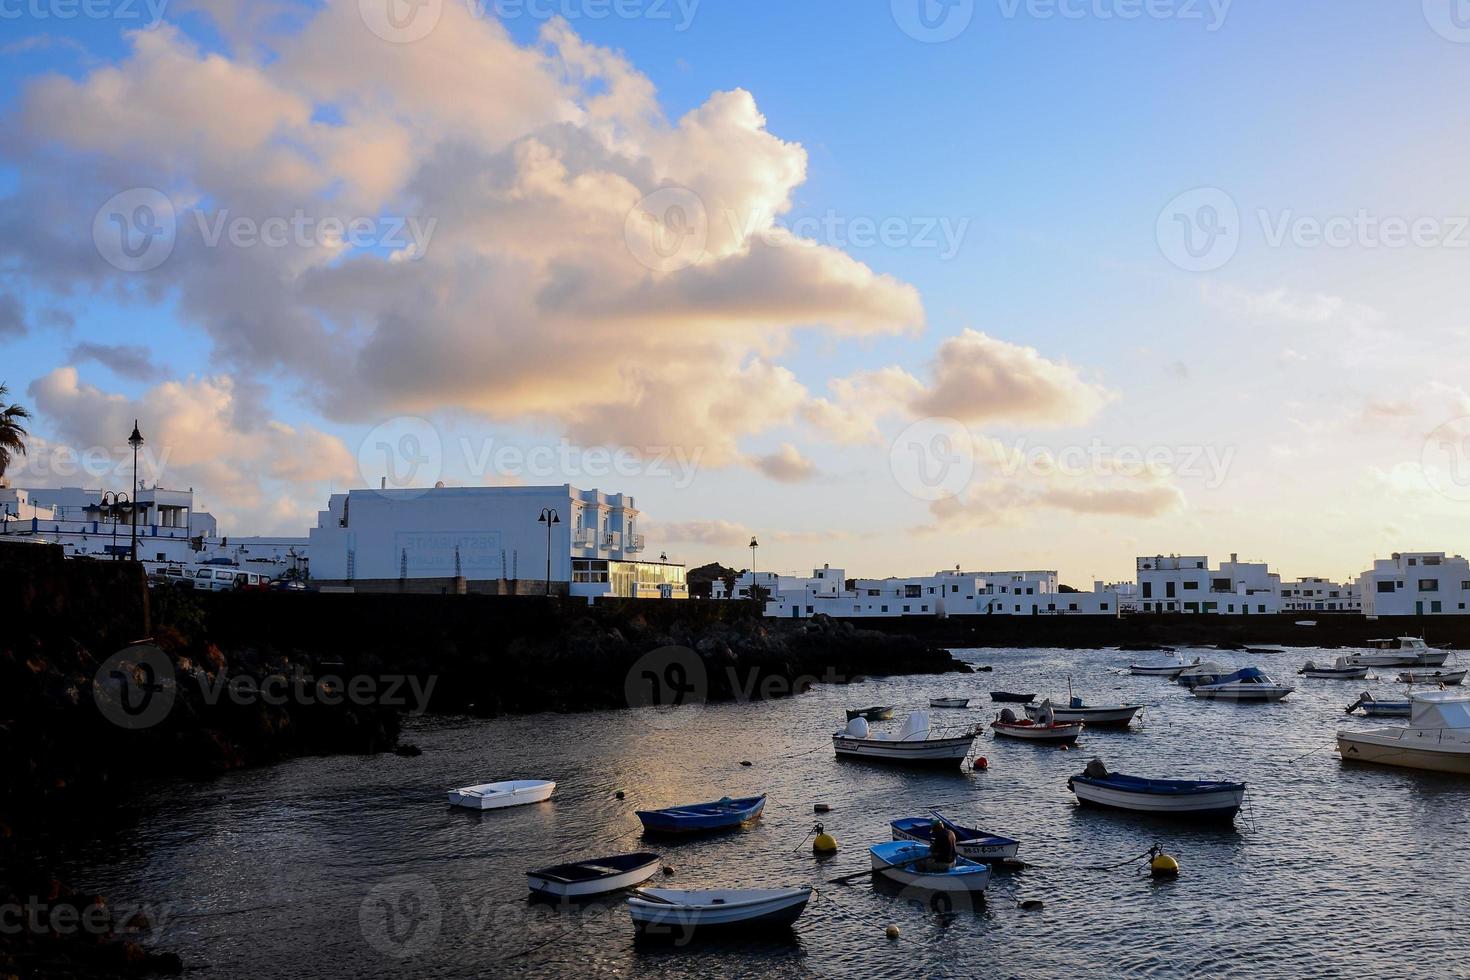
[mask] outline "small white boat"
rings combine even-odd
[[[1178,684],[1191,689],[1203,683],[1212,683],[1227,674],[1231,673],[1231,669],[1217,662],[1211,661],[1201,662],[1197,661],[1179,673],[1175,679]]]
[[[940,892],[983,892],[991,879],[991,870],[988,865],[957,856],[953,864],[947,870],[932,870],[928,864],[930,848],[928,844],[902,840],[881,843],[870,847],[871,863],[874,872],[904,887]]]
[[[1387,639],[1369,640],[1366,645],[1375,652],[1349,655],[1346,662],[1356,666],[1391,666],[1436,667],[1444,665],[1449,653],[1445,649],[1430,646],[1422,637],[1404,637]]]
[[[1153,779],[1109,773],[1100,760],[1094,759],[1083,772],[1068,779],[1068,786],[1081,804],[1156,815],[1204,820],[1233,818],[1243,803],[1246,787],[1244,783],[1215,780],[1209,781],[1165,779]]]
[[[1339,656],[1332,667],[1319,666],[1310,660],[1297,672],[1302,676],[1318,679],[1365,679],[1368,673],[1369,667],[1349,664],[1346,657]]]
[[[802,914],[814,890],[809,886],[775,889],[728,889],[694,890],[652,888],[636,890],[626,903],[638,934],[649,938],[689,939],[696,933],[719,931],[777,929],[788,927]]]
[[[1053,719],[1057,722],[1085,722],[1088,728],[1104,727],[1126,728],[1137,713],[1143,709],[1144,705],[1085,706],[1080,698],[1073,697],[1068,706],[1052,706]],[[1029,718],[1036,721],[1041,715],[1042,705],[1033,703],[1025,706],[1024,710]]]
[[[1034,717],[1019,720],[1010,709],[1003,709],[991,725],[995,735],[1031,741],[1058,744],[1075,742],[1083,731],[1084,723],[1079,721],[1060,722],[1055,718],[1050,701],[1045,699],[1038,707]]]
[[[1153,664],[1133,664],[1129,666],[1130,674],[1144,676],[1163,676],[1171,678],[1175,677],[1189,665],[1181,658],[1176,655],[1173,659]]]
[[[448,802],[452,805],[481,810],[496,809],[541,802],[549,798],[553,793],[557,785],[554,781],[538,780],[518,780],[481,784],[448,791]]]
[[[660,856],[650,852],[638,852],[563,864],[527,872],[528,886],[536,894],[562,898],[582,898],[609,893],[637,886],[652,876],[660,866]]]
[[[1399,672],[1398,677],[1399,682],[1414,684],[1440,684],[1448,686],[1458,686],[1463,682],[1467,674],[1467,670],[1447,670],[1431,668],[1419,668]]]
[[[968,698],[941,697],[939,698],[931,698],[929,704],[931,708],[959,709],[968,707],[969,702]]]
[[[1337,736],[1339,754],[1344,761],[1366,762],[1399,767],[1470,775],[1470,693],[1437,691],[1410,695],[1411,714],[1409,726],[1361,731],[1338,731]]]
[[[1277,683],[1257,668],[1247,667],[1219,679],[1214,683],[1198,685],[1191,691],[1196,698],[1244,703],[1265,703],[1281,701],[1295,689]]]
[[[956,735],[934,735],[931,731],[927,712],[917,711],[909,715],[897,735],[871,733],[866,719],[856,718],[849,721],[845,729],[832,735],[836,756],[915,765],[942,766],[959,766],[969,753],[977,734],[973,728]]]

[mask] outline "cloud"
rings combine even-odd
[[[771,454],[753,457],[751,462],[755,469],[772,479],[785,483],[801,482],[812,478],[817,472],[815,465],[801,454],[797,448],[790,443],[782,443],[778,451]]]
[[[1030,423],[1046,425],[1078,425],[1090,419],[1114,396],[1103,387],[1085,380],[1073,367],[1043,358],[1037,350],[997,339],[969,328],[941,345],[933,366],[933,381],[912,406],[924,414],[956,418],[964,423],[991,422]]]
[[[9,336],[20,336],[26,332],[26,326],[24,310],[20,302],[12,293],[0,293],[0,337]]]
[[[84,341],[72,346],[68,352],[69,359],[74,363],[91,360],[101,363],[119,376],[141,381],[151,381],[161,379],[166,373],[164,369],[153,362],[148,348],[140,345],[114,345]]]
[[[681,522],[646,522],[649,535],[663,541],[735,547],[747,546],[753,532],[745,525],[720,519]]]
[[[1207,282],[1201,286],[1203,298],[1218,308],[1257,319],[1304,326],[1334,325],[1347,328],[1361,328],[1373,326],[1383,320],[1383,313],[1371,306],[1328,294],[1296,292],[1283,287],[1258,292]]]

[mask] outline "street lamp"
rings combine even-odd
[[[756,579],[756,550],[759,546],[756,538],[752,536],[749,546],[752,553],[751,568],[751,579],[750,594],[752,599],[758,602],[758,597]]]
[[[103,493],[99,506],[99,510],[103,510],[109,513],[112,526],[112,536],[111,557],[115,560],[117,559],[116,542],[118,517],[117,508],[125,503],[131,508],[131,496],[125,493],[108,491]]]
[[[548,598],[551,594],[551,539],[553,526],[560,523],[559,515],[555,509],[544,507],[537,521],[546,525],[547,535],[547,548],[545,593]]]
[[[139,448],[144,444],[144,439],[139,430],[136,418],[135,425],[128,440],[133,452],[133,493],[135,497],[138,488],[137,471],[137,456]],[[130,507],[131,523],[131,560],[137,563],[137,544],[136,503],[132,502]]]

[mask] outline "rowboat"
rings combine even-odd
[[[1039,707],[1036,717],[1018,720],[1010,709],[1004,709],[990,726],[996,735],[1031,741],[1059,744],[1075,742],[1085,726],[1081,721],[1060,722],[1055,720],[1050,702],[1045,700]]]
[[[1233,819],[1243,803],[1246,786],[1242,783],[1216,780],[1210,781],[1163,779],[1153,779],[1109,773],[1099,760],[1094,760],[1085,771],[1070,778],[1067,785],[1081,804],[1165,816],[1198,819]]]
[[[1443,647],[1430,645],[1421,637],[1397,637],[1389,639],[1368,640],[1366,645],[1375,652],[1349,655],[1347,659],[1350,664],[1358,666],[1393,666],[1434,667],[1443,666],[1449,654]]]
[[[1415,684],[1441,684],[1449,686],[1457,686],[1463,682],[1467,674],[1467,670],[1444,670],[1429,668],[1419,668],[1399,672],[1398,677],[1399,682]]]
[[[929,702],[931,708],[966,708],[969,703],[969,698],[940,697],[942,698],[931,698]]]
[[[497,809],[540,802],[550,798],[557,785],[554,781],[536,780],[517,780],[482,784],[451,790],[447,794],[449,804],[479,810]]]
[[[1345,709],[1345,713],[1350,714],[1356,709],[1361,708],[1364,715],[1371,717],[1409,717],[1411,713],[1411,706],[1410,701],[1382,700],[1375,699],[1370,692],[1365,691],[1359,699]]]
[[[846,718],[850,721],[856,718],[862,718],[868,721],[883,721],[893,719],[895,708],[891,706],[872,706],[864,708],[846,710]]]
[[[1028,703],[1035,699],[1036,694],[1023,694],[1000,691],[991,691],[990,695],[992,702],[999,703]]]
[[[930,870],[928,864],[930,846],[923,843],[896,840],[872,845],[870,849],[872,868],[874,872],[902,886],[930,891],[981,893],[988,885],[991,875],[990,866],[959,856],[948,870]]]
[[[1319,679],[1362,679],[1366,677],[1369,669],[1367,666],[1352,665],[1347,662],[1347,658],[1339,656],[1332,667],[1320,667],[1309,661],[1297,672],[1302,676]]]
[[[717,801],[679,806],[649,811],[635,811],[643,825],[645,832],[667,834],[712,832],[737,828],[759,817],[767,797],[763,795],[734,799],[727,797]]]
[[[1019,841],[979,829],[964,827],[944,817],[936,811],[933,816],[900,818],[891,822],[892,840],[931,844],[933,823],[936,819],[955,834],[957,851],[960,856],[982,862],[1002,860],[1014,860],[1018,853]]]
[[[850,720],[846,728],[832,735],[836,756],[915,765],[938,766],[958,766],[968,754],[978,733],[973,729],[966,729],[956,735],[933,734],[930,730],[928,713],[920,711],[909,714],[897,735],[878,734],[871,732],[865,720],[860,718]]]
[[[1124,728],[1128,726],[1135,715],[1145,707],[1141,705],[1085,706],[1080,698],[1073,697],[1067,707],[1052,706],[1053,719],[1058,722],[1084,721],[1089,728],[1105,727]],[[1028,717],[1035,721],[1041,716],[1042,704],[1027,704],[1024,709]]]
[[[1220,678],[1214,683],[1202,684],[1193,688],[1192,693],[1197,699],[1220,700],[1242,703],[1267,703],[1280,701],[1292,692],[1295,688],[1278,684],[1258,668],[1246,667]]]
[[[1131,674],[1142,676],[1156,676],[1175,677],[1189,665],[1181,658],[1177,656],[1170,660],[1152,664],[1131,664],[1129,670]]]
[[[813,890],[810,886],[774,889],[728,889],[694,890],[654,888],[639,889],[630,896],[627,903],[631,918],[640,937],[686,940],[712,932],[776,930],[787,928],[799,918],[810,900]]]
[[[1373,763],[1408,768],[1470,775],[1470,695],[1460,692],[1426,692],[1410,696],[1411,712],[1409,726],[1352,732],[1339,730],[1337,737],[1339,754],[1343,760]]]
[[[561,898],[581,898],[609,893],[636,886],[651,877],[659,869],[660,856],[650,852],[638,852],[563,864],[527,872],[528,884],[532,893]]]

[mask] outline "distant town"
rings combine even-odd
[[[980,616],[1122,616],[1146,614],[1431,616],[1466,614],[1470,599],[1470,561],[1444,552],[1398,552],[1345,582],[1312,576],[1284,582],[1266,561],[1243,561],[1235,554],[1213,566],[1208,555],[1138,555],[1134,582],[1092,582],[1086,591],[1062,583],[1056,570],[942,570],[931,575],[859,578],[826,564],[804,577],[755,569],[758,543],[752,540],[752,566],[740,570],[717,565],[691,569],[649,549],[632,496],[566,486],[358,489],[331,495],[315,526],[299,537],[220,536],[214,516],[195,509],[193,489],[138,488],[133,499],[77,487],[53,489],[0,486],[0,533],[7,537],[58,544],[71,559],[138,559],[153,579],[213,590],[282,581],[325,591],[461,593],[686,599],[762,601],[766,616],[791,619]]]

